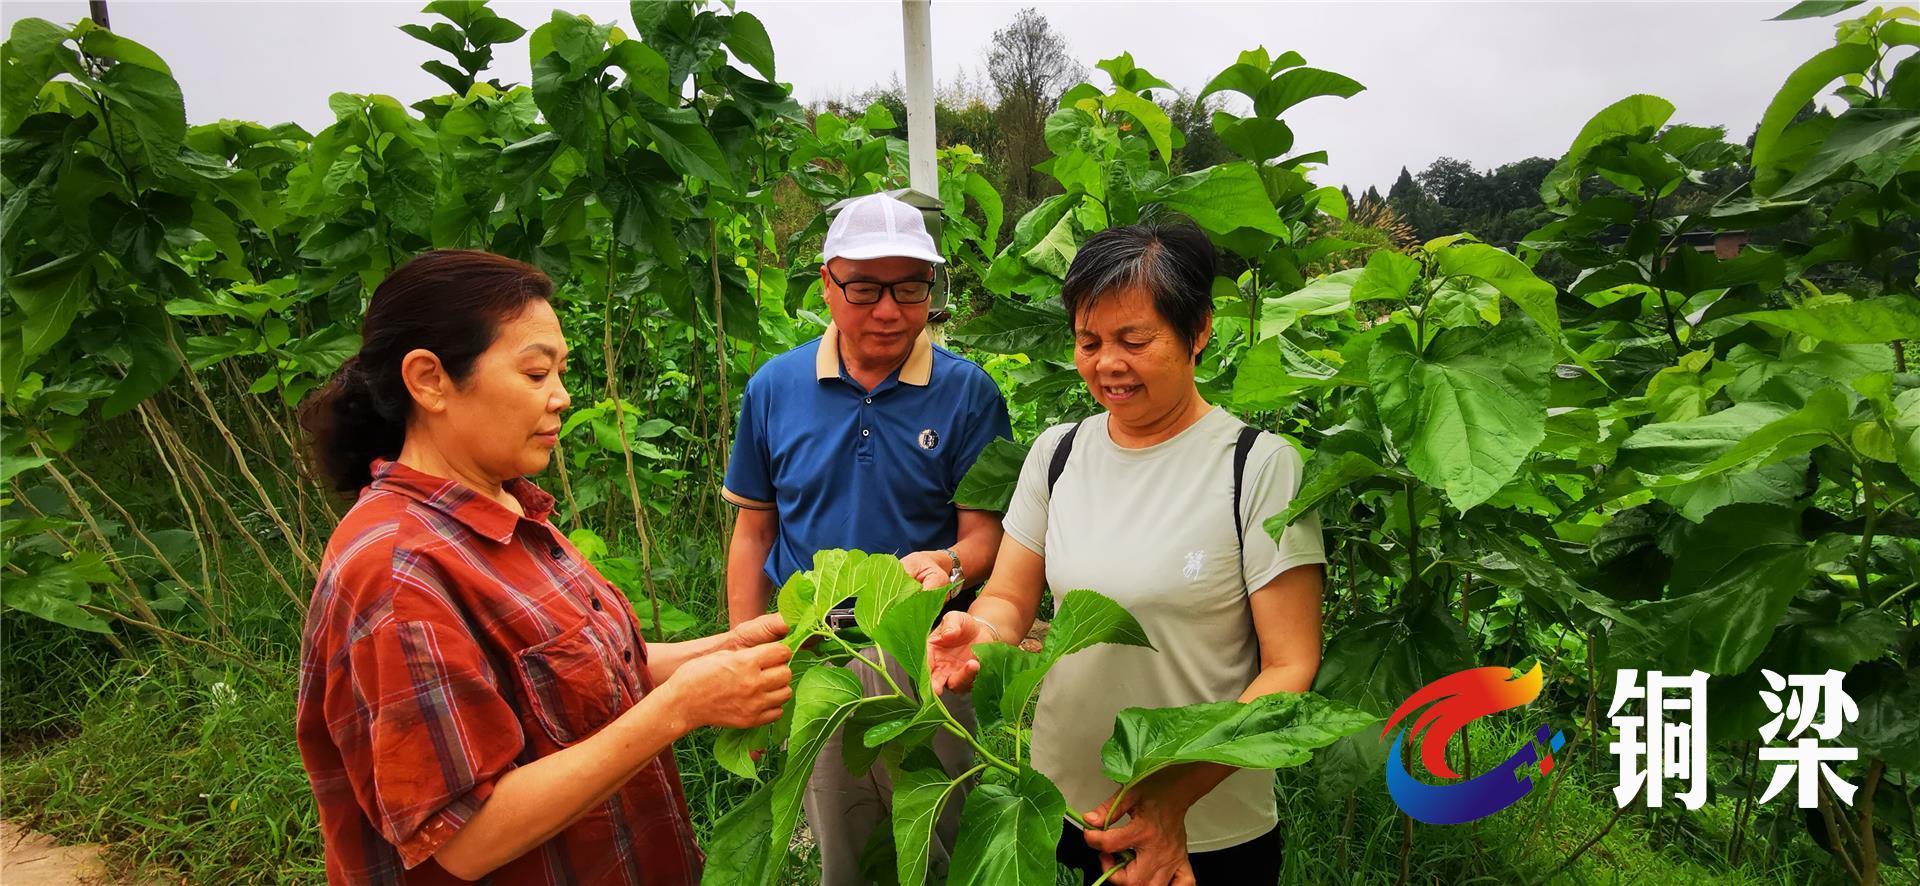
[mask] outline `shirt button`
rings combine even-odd
[[[869,436],[870,432],[868,429],[862,429],[861,434],[862,437],[866,437]]]
[[[622,656],[624,661],[630,662],[632,655],[631,650],[623,650]]]
[[[869,397],[863,401],[870,406],[873,402],[872,398]]]
[[[549,548],[549,557],[555,560],[561,560],[564,556],[564,551],[560,546],[555,545]]]
[[[602,606],[600,601],[597,596],[594,596],[591,601],[592,608],[596,610],[601,610]]]

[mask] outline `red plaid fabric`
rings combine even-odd
[[[453,482],[381,460],[373,480],[330,539],[305,626],[297,721],[298,745],[317,801],[330,883],[433,884],[459,882],[430,858],[482,805],[503,773],[589,737],[653,688],[637,623],[627,602],[548,521],[554,499],[523,479],[506,486],[527,511],[524,517]],[[702,864],[671,752],[660,754],[605,803],[554,837],[494,873],[491,880],[505,884],[689,884],[698,881]]]

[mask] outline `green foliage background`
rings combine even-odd
[[[1920,723],[1913,592],[1920,587],[1920,377],[1908,371],[1906,341],[1920,337],[1912,218],[1920,186],[1920,25],[1909,10],[1876,11],[1836,24],[1836,42],[1789,75],[1748,146],[1680,121],[1664,98],[1636,94],[1599,110],[1542,178],[1529,232],[1504,249],[1462,234],[1401,247],[1345,223],[1347,198],[1310,180],[1319,156],[1286,122],[1297,103],[1354,96],[1362,85],[1292,53],[1244,52],[1194,98],[1243,97],[1206,120],[1219,162],[1188,168],[1188,132],[1160,104],[1172,88],[1122,54],[1097,66],[1108,84],[1072,87],[1046,121],[1043,173],[1060,191],[1010,218],[972,148],[943,149],[941,187],[958,322],[947,337],[1002,381],[1022,438],[1093,409],[1075,372],[1057,286],[1082,239],[1111,225],[1186,218],[1204,228],[1226,255],[1202,392],[1310,453],[1305,490],[1284,520],[1317,506],[1329,538],[1328,645],[1316,692],[1380,716],[1427,680],[1473,664],[1544,665],[1548,706],[1598,776],[1614,668],[1709,672],[1716,801],[1698,814],[1634,810],[1633,828],[1717,829],[1690,845],[1717,876],[1911,878]],[[536,263],[556,280],[577,394],[554,475],[565,525],[663,636],[712,625],[727,512],[715,495],[740,385],[763,360],[818,333],[818,210],[838,198],[904,185],[904,150],[892,112],[808,115],[791,98],[759,21],[723,7],[635,3],[635,34],[563,12],[529,30],[474,2],[433,2],[434,26],[412,27],[450,93],[406,106],[387,96],[337,94],[323,131],[231,121],[192,126],[165,60],[102,27],[21,20],[0,52],[1,455],[5,717],[9,745],[38,744],[11,764],[4,806],[70,828],[102,827],[99,778],[121,785],[105,835],[196,878],[311,878],[318,870],[310,807],[291,763],[289,669],[320,546],[342,507],[299,471],[294,406],[355,350],[363,301],[387,269],[428,247],[479,247]],[[1843,673],[1862,716],[1843,733],[1862,759],[1839,769],[1863,798],[1811,817],[1756,803],[1760,670]],[[1352,877],[1346,851],[1449,879],[1503,869],[1550,877],[1579,840],[1544,859],[1449,854],[1467,838],[1431,837],[1397,848],[1378,784],[1383,749],[1363,737],[1340,741],[1282,784],[1295,803],[1348,811],[1325,870]],[[717,768],[706,735],[681,750],[703,829],[753,787]],[[89,766],[89,755],[140,746],[124,724],[163,724],[176,771]],[[1724,259],[1691,247],[1696,239],[1806,219],[1823,221]],[[481,79],[494,53],[526,49],[534,67],[530,86]],[[966,494],[1005,494],[991,478],[1021,453],[1000,446]],[[238,815],[256,839],[208,853]],[[1811,2],[1787,15],[1830,14],[1853,4]],[[237,784],[261,784],[248,818]]]

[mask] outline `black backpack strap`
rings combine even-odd
[[[1075,423],[1061,438],[1051,456],[1048,469],[1047,487],[1050,500],[1056,485],[1064,470],[1081,423]]]
[[[1244,426],[1240,431],[1236,440],[1233,458],[1232,501],[1232,514],[1234,523],[1241,579],[1244,584],[1245,566],[1245,549],[1243,520],[1241,512],[1243,475],[1252,450],[1262,431],[1254,426]]]

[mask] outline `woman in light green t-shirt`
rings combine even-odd
[[[950,613],[928,641],[935,686],[966,691],[979,668],[973,645],[1021,639],[1034,621],[1044,588],[1091,588],[1119,602],[1137,618],[1157,650],[1107,644],[1076,652],[1054,665],[1042,685],[1035,715],[1031,760],[1098,829],[1084,833],[1066,822],[1057,857],[1092,881],[1125,849],[1135,858],[1108,882],[1127,884],[1274,883],[1281,863],[1272,773],[1201,763],[1164,770],[1108,809],[1116,786],[1101,773],[1100,749],[1121,709],[1254,699],[1274,692],[1308,690],[1320,661],[1323,550],[1317,516],[1298,520],[1275,546],[1261,529],[1265,519],[1284,510],[1301,483],[1302,461],[1294,447],[1272,434],[1243,433],[1244,423],[1200,397],[1194,367],[1210,336],[1214,247],[1193,227],[1129,226],[1090,237],[1075,257],[1062,289],[1076,338],[1075,365],[1104,412],[1080,423],[1048,429],[1032,446],[1004,522],[1005,534],[992,577],[967,613]],[[1236,446],[1244,449],[1244,467],[1235,478]]]

